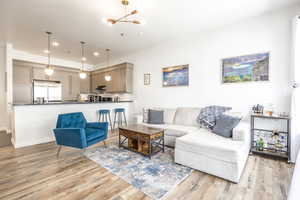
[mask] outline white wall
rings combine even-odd
[[[273,103],[277,111],[290,111],[291,84],[290,67],[291,35],[292,18],[300,12],[300,6],[295,6],[271,13],[216,30],[197,35],[188,35],[180,40],[174,40],[149,49],[125,56],[113,62],[118,63],[126,61],[134,63],[135,67],[135,88],[134,92],[136,99],[136,112],[140,111],[142,107],[153,106],[171,107],[184,106],[202,106],[215,104],[232,106],[235,110],[248,111],[251,106],[255,104],[264,104]],[[225,84],[221,84],[221,72],[220,59],[235,56],[263,52],[270,51],[271,55],[270,72],[271,80],[268,82]],[[190,64],[190,87],[185,87],[162,88],[162,68],[180,64]],[[143,73],[151,73],[151,86],[143,86]]]
[[[7,128],[7,119],[6,112],[7,114],[6,107],[6,93],[5,89],[6,85],[5,81],[6,63],[6,44],[4,43],[0,43],[0,130],[6,130]]]

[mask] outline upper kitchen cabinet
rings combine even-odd
[[[94,92],[98,85],[99,86],[105,85],[106,87],[106,92],[109,93],[132,93],[133,81],[133,64],[129,63],[123,63],[121,64],[115,65],[110,67],[97,70],[92,72],[91,77],[91,88]],[[111,76],[111,80],[106,82],[105,78],[106,74]]]
[[[34,69],[30,66],[22,65],[22,63],[20,63],[14,62],[13,73],[13,101],[16,103],[31,103],[32,101],[32,69]]]
[[[52,76],[45,76],[45,65],[43,64],[29,62],[17,60],[13,60],[13,95],[14,103],[32,103],[33,95],[33,80],[41,80],[58,81],[61,83],[62,95],[62,100],[77,100],[79,93],[90,93],[90,76],[89,72],[86,79],[79,79],[79,70],[75,68],[71,68],[59,66],[54,66],[54,72]]]
[[[52,76],[48,78],[50,79],[49,80],[57,81],[61,82],[62,86],[62,96],[64,100],[76,100],[78,95],[79,93],[80,95],[80,83],[81,83],[79,79],[78,72],[77,72],[73,70],[68,70],[68,71],[65,69],[62,70],[56,69]]]
[[[47,77],[45,73],[45,69],[41,67],[33,67],[33,79],[40,80],[47,80]]]

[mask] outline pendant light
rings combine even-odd
[[[81,42],[81,63],[82,65],[79,73],[79,77],[82,79],[86,79],[87,75],[86,71],[85,73],[84,70],[84,63],[86,60],[86,58],[84,56],[84,48],[85,42],[81,41],[80,44]]]
[[[107,67],[109,67],[110,52],[110,49],[106,49],[107,55]],[[111,75],[107,74],[108,75],[104,75],[106,76],[104,77],[107,82],[111,81],[112,78]]]
[[[50,65],[50,56],[51,52],[50,50],[51,44],[50,46],[51,41],[51,37],[52,33],[50,32],[46,32],[46,33],[48,36],[48,50],[47,48],[48,56],[48,64],[45,70],[46,75],[49,76],[53,75],[54,71],[52,67]]]

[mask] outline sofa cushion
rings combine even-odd
[[[240,119],[241,118],[234,117],[227,115],[222,115],[216,120],[216,124],[213,128],[212,132],[216,134],[224,137],[231,138],[232,136],[232,131],[235,126],[239,123]]]
[[[198,126],[197,122],[197,118],[200,112],[200,108],[194,108],[182,107],[177,109],[174,120],[174,124],[178,125],[191,126]]]
[[[223,137],[212,133],[205,129],[202,129],[178,138],[176,140],[176,148],[180,149],[184,151],[190,152],[203,155],[214,159],[222,160],[228,162],[236,162],[243,158],[241,157],[246,150],[247,152],[247,146],[244,142],[240,141],[233,141],[232,139]]]
[[[154,124],[143,123],[141,124],[150,127],[164,129],[165,131],[165,135],[177,137],[180,137],[193,132],[199,130],[199,127],[189,126],[187,126],[167,124],[158,125]]]
[[[167,124],[173,124],[174,122],[174,118],[176,113],[176,109],[167,108],[162,110],[164,110],[164,123]]]
[[[164,111],[154,110],[150,109],[148,113],[148,123],[151,124],[164,124]]]
[[[85,129],[86,137],[87,141],[93,140],[93,139],[104,136],[105,135],[105,131],[100,129],[91,128],[87,128]]]

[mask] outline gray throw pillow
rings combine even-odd
[[[232,136],[232,132],[233,128],[235,128],[240,121],[240,118],[234,117],[227,115],[221,115],[216,121],[216,123],[214,127],[213,128],[212,132],[216,134],[227,138],[231,138]]]
[[[164,124],[164,111],[154,110],[149,109],[148,114],[148,123],[153,124]]]

